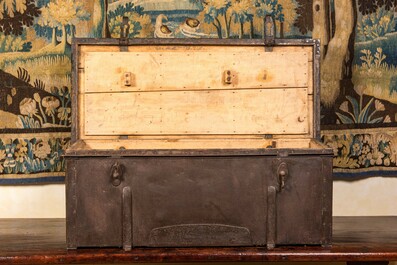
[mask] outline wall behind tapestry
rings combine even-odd
[[[70,141],[70,88],[71,78],[70,45],[72,37],[119,37],[122,17],[127,16],[130,22],[130,37],[183,38],[263,38],[264,17],[269,13],[275,18],[278,37],[293,38],[322,38],[322,115],[323,141],[334,149],[335,156],[334,161],[335,172],[341,176],[389,175],[396,173],[397,143],[396,119],[397,99],[397,35],[396,30],[397,0],[223,0],[94,0],[90,1],[58,0],[0,0],[0,178],[2,184],[33,183],[63,181],[64,164],[62,156]]]

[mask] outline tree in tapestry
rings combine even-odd
[[[375,1],[361,0],[342,1],[333,0],[329,1],[302,1],[297,13],[313,12],[313,21],[304,19],[297,20],[297,25],[302,33],[311,29],[314,37],[320,37],[323,42],[321,81],[321,89],[323,141],[334,149],[334,175],[348,176],[396,175],[397,143],[396,123],[397,97],[396,89],[397,71],[396,37],[397,1],[393,0],[379,0]]]
[[[0,183],[23,183],[32,178],[49,179],[62,179],[64,168],[62,154],[69,144],[70,140],[71,110],[71,98],[70,94],[71,80],[71,40],[75,34],[97,37],[102,32],[104,7],[102,1],[89,1],[57,0],[9,0],[0,2],[0,131],[1,135],[0,144]],[[99,16],[93,16],[96,20],[92,18],[90,11],[95,10],[94,3],[98,11],[102,8],[103,12],[97,12]]]
[[[112,36],[117,37],[119,33],[119,26],[123,16],[129,17],[130,29],[130,37],[145,37],[168,38],[172,37],[181,38],[262,38],[264,33],[263,24],[266,15],[271,15],[275,18],[277,25],[277,36],[284,36],[285,32],[289,37],[298,33],[293,25],[296,18],[296,14],[295,10],[298,6],[295,0],[193,0],[144,1],[109,0],[106,6],[107,10],[109,25],[109,31]]]

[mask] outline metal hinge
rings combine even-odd
[[[128,40],[130,26],[128,22],[128,17],[124,16],[122,22],[122,23],[120,26],[120,37],[119,41],[120,51],[128,51],[129,39]]]
[[[264,39],[265,51],[270,52],[274,51],[273,50],[273,46],[275,45],[275,41],[276,29],[274,18],[270,15],[266,15],[265,17],[264,30]]]

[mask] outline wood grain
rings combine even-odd
[[[0,219],[0,264],[58,264],[93,263],[124,263],[147,262],[240,262],[289,261],[302,261],[335,262],[339,261],[364,262],[397,261],[397,217],[334,217],[333,242],[332,247],[323,248],[318,246],[295,246],[277,247],[273,250],[269,251],[264,248],[251,247],[247,248],[232,247],[228,248],[136,248],[126,252],[121,249],[90,249],[66,250],[65,235],[65,219]]]
[[[90,52],[85,54],[84,71],[85,86],[81,88],[81,92],[106,92],[180,90],[224,89],[239,88],[266,88],[289,87],[308,87],[308,56],[306,52],[292,52],[288,51],[267,53],[263,49],[259,50],[255,47],[248,47],[237,49],[233,47],[225,47],[221,49],[217,47],[204,49],[200,47],[186,47],[182,50],[175,50],[175,46],[169,46],[165,51],[153,51],[151,47],[146,51],[122,53],[118,52]],[[225,83],[225,75],[226,71],[230,71],[230,84]],[[131,83],[125,84],[125,73],[130,73]],[[105,62],[107,67],[98,67]]]
[[[310,126],[308,116],[308,97],[306,88],[291,89],[227,90],[199,91],[180,91],[154,92],[102,93],[84,94],[84,113],[81,119],[84,123],[84,135],[144,135],[221,134],[225,135],[242,134],[307,134]]]
[[[263,136],[267,134],[282,135],[286,138],[314,138],[316,133],[313,113],[317,105],[314,99],[315,67],[314,59],[315,42],[299,41],[278,41],[272,52],[266,52],[261,41],[253,40],[241,42],[235,41],[185,41],[173,40],[161,41],[131,40],[126,52],[121,53],[116,41],[112,40],[103,41],[84,39],[79,39],[75,48],[75,67],[76,73],[75,92],[77,105],[74,112],[79,114],[75,119],[74,140],[116,139],[120,136],[151,136],[158,135],[171,137],[188,135],[194,139],[198,136],[215,135],[222,136],[226,142],[228,135],[234,135],[237,139],[240,135]],[[228,84],[225,74],[230,71],[231,80]],[[257,142],[242,147],[258,146]],[[259,146],[267,146],[267,141],[263,141]],[[131,106],[131,101],[138,102],[135,106]],[[282,89],[288,93],[278,93]],[[236,94],[233,99],[229,93]],[[275,129],[269,129],[273,124]],[[215,147],[209,143],[209,148]]]
[[[125,140],[115,139],[111,141],[107,140],[85,140],[85,145],[77,145],[71,149],[74,151],[85,150],[110,150],[133,149],[139,149],[143,150],[147,149],[154,150],[177,149],[240,149],[243,147],[249,149],[278,148],[300,148],[323,149],[325,147],[308,139],[282,139],[278,140],[266,139],[230,139],[225,138],[217,139],[178,139],[172,138],[170,139],[131,139]]]

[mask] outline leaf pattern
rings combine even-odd
[[[27,9],[26,0],[15,0],[15,10],[21,14],[23,14]]]
[[[3,3],[0,2],[0,31],[7,35],[13,34],[14,35],[22,35],[24,25],[28,27],[33,25],[34,18],[39,16],[41,12],[35,4],[35,0],[3,0]]]
[[[43,137],[36,137],[29,139],[19,138],[3,139],[5,138],[0,139],[0,174],[15,174],[22,173],[26,174],[44,172],[60,172],[64,171],[65,162],[62,156],[70,144],[70,137],[49,137],[45,136]]]
[[[372,167],[377,169],[382,168],[392,168],[397,166],[397,144],[397,133],[388,133],[385,131],[380,131],[377,133],[370,132],[356,133],[345,131],[338,132],[336,131],[325,131],[322,136],[322,141],[329,147],[333,149],[334,153],[333,163],[334,167],[339,173],[341,169],[354,169],[359,173],[361,169],[364,172]]]

